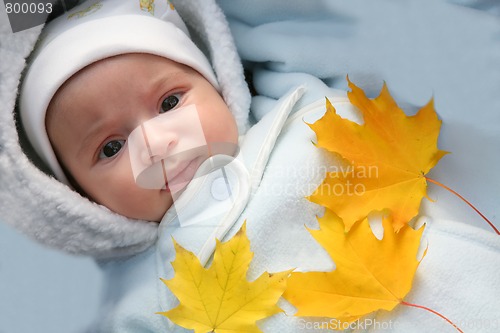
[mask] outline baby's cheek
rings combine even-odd
[[[232,117],[224,117],[215,122],[213,122],[211,131],[212,141],[223,142],[233,143],[237,143],[237,138],[238,136],[236,124]]]

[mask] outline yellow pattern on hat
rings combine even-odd
[[[101,2],[102,1],[97,1],[97,2],[91,5],[85,9],[76,12],[68,15],[67,19],[69,20],[75,18],[77,19],[82,17],[90,15],[94,13],[99,10],[103,6]]]
[[[141,10],[148,12],[153,15],[154,15],[154,9],[155,7],[154,0],[139,0]]]

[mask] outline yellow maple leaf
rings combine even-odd
[[[420,261],[416,258],[424,226],[417,231],[407,225],[401,228],[399,234],[393,231],[390,219],[384,218],[382,223],[384,228],[383,238],[379,240],[373,234],[367,220],[356,223],[347,234],[344,230],[343,222],[333,213],[327,210],[325,215],[318,219],[320,226],[320,230],[310,230],[311,234],[330,255],[335,263],[336,269],[330,272],[294,272],[289,279],[287,288],[283,296],[297,308],[296,316],[328,317],[337,319],[342,323],[349,323],[364,315],[380,309],[391,310],[402,301],[403,297],[410,291],[413,278]]]
[[[250,243],[246,235],[246,224],[238,232],[229,242],[222,243],[217,240],[213,262],[208,269],[202,267],[196,256],[175,243],[176,257],[172,264],[176,274],[172,280],[161,280],[166,284],[179,300],[180,304],[175,308],[169,311],[160,313],[184,328],[193,329],[196,333],[215,332],[222,333],[251,332],[261,332],[257,326],[256,321],[270,316],[282,311],[276,304],[286,287],[286,282],[291,271],[280,272],[274,274],[264,273],[251,283],[246,280],[246,274],[253,255],[250,249]]]
[[[394,227],[396,231],[417,215],[422,198],[426,195],[427,182],[425,176],[447,152],[438,150],[437,143],[441,122],[435,113],[432,100],[413,116],[406,116],[392,98],[385,84],[379,96],[372,100],[367,98],[362,90],[349,81],[349,86],[352,91],[348,92],[349,99],[362,113],[364,121],[362,125],[340,117],[330,102],[326,101],[327,111],[323,117],[310,126],[317,136],[317,145],[339,155],[347,161],[349,167],[342,167],[328,174],[324,181],[308,199],[328,208],[341,217],[347,232],[356,221],[360,221],[367,217],[370,212],[387,210],[392,216]]]

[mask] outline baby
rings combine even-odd
[[[237,124],[220,92],[220,88],[208,60],[189,38],[188,30],[171,4],[165,1],[145,7],[137,1],[107,1],[94,4],[84,4],[74,9],[70,16],[60,18],[46,27],[44,37],[34,56],[21,95],[21,119],[31,143],[59,180],[71,186],[92,200],[126,217],[159,222],[173,202],[172,196],[183,189],[203,161],[213,154],[234,154],[238,138]],[[167,118],[162,122],[185,124],[186,131],[181,125],[155,131],[151,128],[146,139],[149,152],[145,168],[162,162],[165,178],[160,186],[145,186],[144,181],[136,182],[139,171],[133,169],[142,156],[131,156],[128,139],[133,130],[151,119],[175,111],[176,116]],[[116,12],[135,16],[117,20]],[[108,17],[104,24],[93,17]],[[62,46],[70,38],[79,42]],[[150,18],[155,11],[162,19]],[[86,7],[93,8],[89,13]],[[81,38],[91,42],[86,43]]]

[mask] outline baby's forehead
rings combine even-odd
[[[190,81],[192,74],[197,72],[182,64],[177,63],[168,59],[145,53],[130,53],[115,56],[100,60],[85,67],[66,80],[53,97],[47,110],[46,119],[47,123],[76,110],[80,109],[93,113],[97,111],[103,112],[117,108],[135,107],[139,103],[149,103],[170,90]]]
[[[174,68],[171,61],[164,59],[161,66],[158,66],[158,61],[162,59],[161,57],[143,53],[130,53],[128,54],[122,54],[99,60],[88,65],[78,71],[67,79],[59,88],[56,92],[52,100],[56,101],[61,99],[61,95],[72,91],[76,87],[86,89],[92,89],[95,83],[99,83],[103,80],[119,83],[119,79],[123,76],[122,73],[134,72],[135,76],[131,82],[151,79],[155,76],[160,76],[169,70]],[[111,90],[118,85],[116,83],[108,86],[106,90]],[[161,67],[161,71],[159,71],[159,67]]]
[[[126,70],[135,74],[133,80],[148,79],[153,79],[156,77],[177,77],[184,74],[187,75],[196,71],[185,65],[163,57],[152,54],[144,53],[124,53],[96,61],[84,67],[68,78],[59,89],[63,88],[71,82],[79,80],[86,80],[90,81],[105,78],[109,75],[119,76],[120,72]]]

